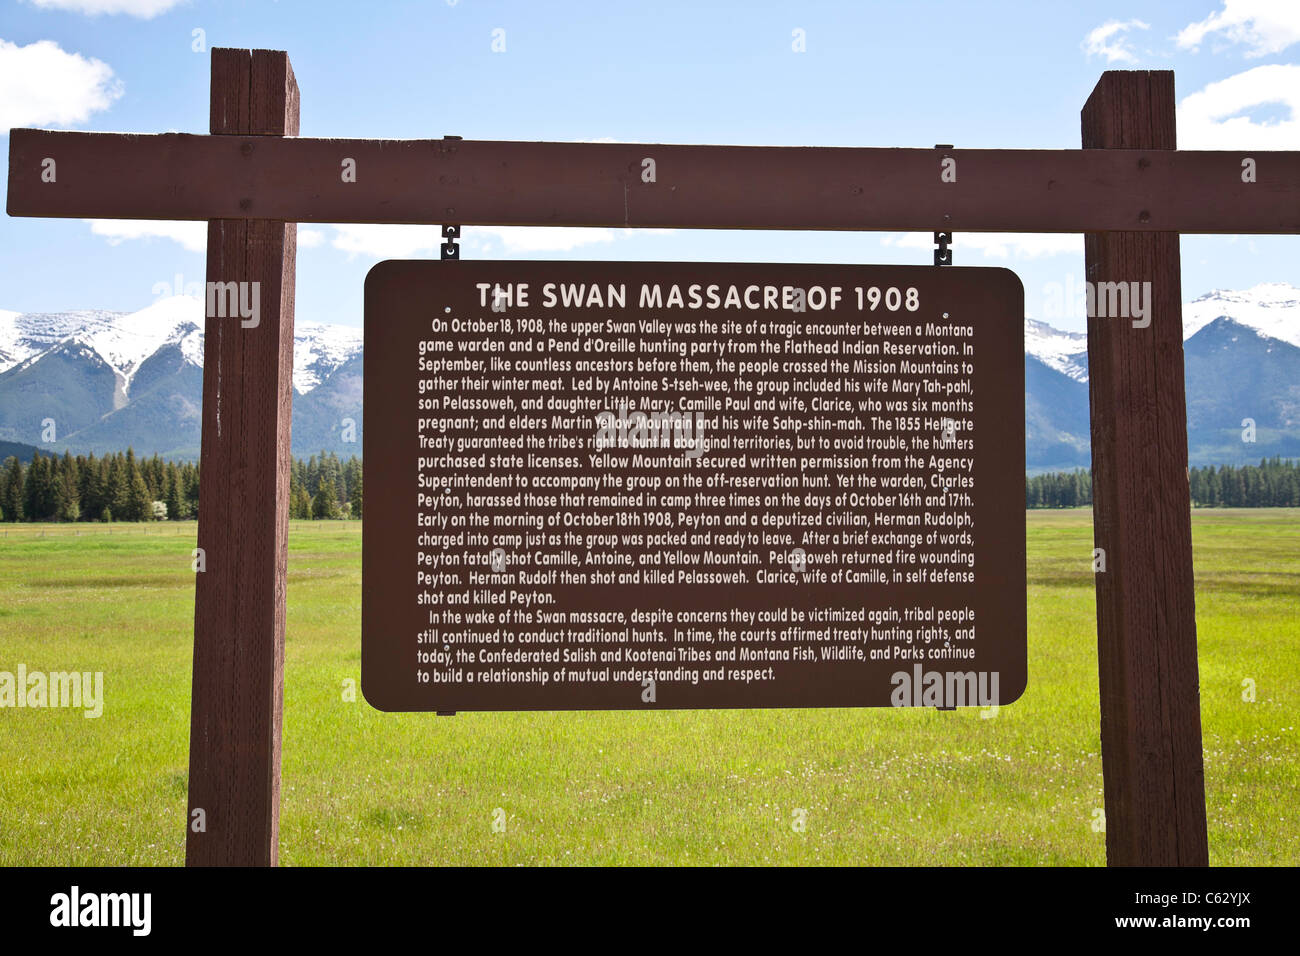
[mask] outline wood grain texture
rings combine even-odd
[[[195,626],[189,786],[190,822],[201,807],[207,819],[204,833],[187,826],[187,865],[273,865],[277,862],[285,616],[296,225],[269,220],[218,219],[208,222],[207,281],[258,283],[258,321],[208,315],[205,326],[199,546],[205,551],[206,570],[196,575]],[[298,133],[298,92],[286,55],[278,52],[217,49],[212,52],[211,120],[213,132],[277,136]]]
[[[1088,326],[1095,546],[1106,551],[1106,571],[1096,575],[1101,722],[1108,864],[1113,865],[1184,866],[1208,863],[1191,543],[1181,305],[1179,235],[1173,232],[1114,232],[1085,235],[1086,274],[1090,282],[1151,282],[1150,326],[1136,329],[1129,318],[1089,317]],[[1104,74],[1082,112],[1083,146],[1090,148],[1176,150],[1173,72],[1112,72]]]
[[[425,140],[346,140],[179,134],[143,135],[14,129],[10,137],[8,208],[10,215],[148,219],[268,218],[302,222],[326,222],[694,228],[1058,232],[1122,230],[1196,233],[1289,234],[1300,232],[1300,152],[1129,150],[1044,150],[776,147]],[[41,183],[39,166],[45,156],[58,159],[58,183]],[[957,181],[940,182],[940,161],[946,155],[957,160]],[[1256,159],[1258,182],[1240,181],[1244,156]],[[657,182],[643,183],[642,159],[655,158]],[[343,159],[356,160],[356,182],[341,180]]]

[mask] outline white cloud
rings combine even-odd
[[[1104,56],[1109,63],[1123,62],[1128,63],[1137,63],[1137,57],[1133,52],[1124,34],[1132,29],[1149,29],[1149,24],[1136,19],[1125,21],[1111,20],[1095,28],[1087,34],[1081,46],[1089,56]]]
[[[488,227],[472,226],[464,229],[465,240],[473,247],[489,254],[501,250],[509,253],[570,251],[583,246],[608,243],[637,236],[674,234],[677,230],[653,228],[551,227]]]
[[[10,127],[66,125],[82,122],[95,112],[107,109],[123,92],[123,86],[106,63],[64,51],[53,41],[45,40],[22,46],[0,39],[0,135],[6,135]]]
[[[1300,149],[1300,65],[1263,65],[1210,84],[1185,98],[1177,107],[1178,146],[1187,149],[1238,149],[1291,150]],[[1247,115],[1238,115],[1254,109],[1274,105],[1285,107],[1288,117],[1274,122],[1257,122]]]
[[[159,238],[175,241],[191,252],[202,252],[206,251],[207,223],[202,221],[170,221],[85,219],[90,224],[92,233],[106,238],[112,246],[128,240]]]
[[[381,259],[392,258],[406,258],[428,254],[436,250],[442,241],[439,227],[431,225],[367,224],[334,225],[335,235],[331,243],[333,247],[354,256],[359,255]]]
[[[1188,25],[1176,37],[1178,47],[1195,51],[1208,35],[1221,34],[1229,43],[1246,45],[1246,57],[1260,57],[1280,52],[1300,41],[1300,4],[1293,0],[1223,0],[1223,9],[1213,13],[1205,19]]]
[[[465,226],[462,235],[462,245],[477,254],[544,252],[563,252],[594,244],[606,244],[635,233],[666,233],[672,230],[642,230],[572,227]],[[433,225],[340,224],[332,227],[336,232],[329,245],[348,254],[379,258],[402,258],[435,254],[442,243],[440,227]],[[312,240],[304,241],[300,230],[299,245],[306,247],[322,244]]]
[[[989,259],[1030,259],[1063,254],[1083,254],[1083,237],[1077,234],[1034,234],[957,232],[951,247],[959,256],[964,249],[974,249]],[[934,249],[933,233],[903,233],[881,236],[882,245],[901,248]]]
[[[34,5],[41,8],[68,11],[92,16],[122,13],[142,19],[150,19],[180,4],[184,0],[27,0]]]
[[[568,251],[581,246],[613,242],[617,235],[614,230],[605,228],[565,227],[465,227],[464,238],[487,250],[498,244],[508,253],[545,251],[549,252]]]
[[[319,248],[328,245],[349,255],[380,259],[436,256],[442,243],[441,228],[435,225],[376,224],[335,224],[332,239],[322,229],[300,226],[297,235],[299,249]],[[648,229],[643,230],[569,227],[476,227],[464,228],[462,244],[476,254],[570,251],[584,245],[609,243],[636,233],[668,234],[674,230]],[[207,226],[203,221],[87,220],[93,234],[104,237],[113,245],[129,240],[161,238],[179,242],[186,250],[202,252],[206,247]]]

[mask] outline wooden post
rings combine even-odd
[[[207,253],[208,304],[204,358],[199,537],[205,568],[196,575],[195,628],[186,860],[188,865],[276,865],[277,858],[287,551],[296,224],[264,219],[210,220]],[[255,155],[260,137],[297,135],[299,94],[286,53],[214,48],[211,61],[211,133],[244,135],[240,157]],[[233,299],[256,305],[256,315],[230,315],[231,296],[218,283],[238,283]],[[240,206],[252,216],[259,214],[251,200]],[[216,303],[226,305],[224,318],[213,313]]]
[[[1208,863],[1192,561],[1182,334],[1179,237],[1177,232],[1105,232],[1085,235],[1086,272],[1089,282],[1149,282],[1148,326],[1136,328],[1130,318],[1089,316],[1088,327],[1095,546],[1105,551],[1105,571],[1096,575],[1101,722],[1108,864],[1113,865],[1182,866]],[[1081,113],[1084,148],[1175,150],[1174,73],[1109,71],[1103,75]],[[1150,223],[1151,211],[1135,207],[1134,222]]]

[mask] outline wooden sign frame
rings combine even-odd
[[[1176,151],[1173,72],[1105,72],[1083,110],[1083,150],[915,150],[468,142],[452,139],[403,142],[296,138],[299,95],[287,55],[280,51],[212,50],[211,136],[158,136],[11,130],[7,212],[21,216],[208,220],[208,281],[260,282],[264,308],[257,328],[239,328],[232,319],[207,318],[202,443],[204,486],[198,538],[209,570],[197,577],[189,806],[207,818],[203,833],[187,826],[187,862],[192,865],[272,865],[277,861],[295,248],[294,221],[702,228],[1083,232],[1090,281],[1149,281],[1154,294],[1148,327],[1090,318],[1088,337],[1096,546],[1106,551],[1108,571],[1097,576],[1098,637],[1108,862],[1114,865],[1205,865],[1207,857],[1190,527],[1178,233],[1300,233],[1300,152]],[[1241,176],[1244,158],[1255,159],[1255,181]],[[356,166],[355,182],[339,175],[347,158]],[[940,177],[955,161],[956,179]]]

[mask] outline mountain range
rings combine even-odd
[[[0,310],[0,448],[13,441],[50,450],[99,453],[133,447],[138,455],[196,459],[200,446],[203,346],[203,302],[197,298],[173,295],[131,314],[96,310],[55,313],[21,313]],[[1190,465],[1256,463],[1262,456],[1300,457],[1300,287],[1273,282],[1244,291],[1216,291],[1184,304],[1184,341]],[[1062,470],[1090,465],[1087,336],[1025,318],[1026,448],[1029,471]],[[343,456],[360,453],[363,331],[356,327],[298,322],[294,334],[292,450],[300,458],[328,449]],[[1243,419],[1255,422],[1255,442],[1243,442]],[[355,422],[355,442],[348,442],[347,418]],[[53,420],[53,441],[42,440],[50,425]]]
[[[1300,457],[1300,289],[1287,283],[1268,283],[1243,291],[1215,291],[1183,304],[1185,389],[1188,419],[1189,465],[1254,464],[1266,456]],[[1090,466],[1087,337],[1082,333],[1062,331],[1037,320],[1025,319],[1026,427],[1027,468],[1032,472]],[[1254,423],[1253,441],[1244,440],[1247,419]]]
[[[138,454],[190,460],[199,456],[201,421],[204,303],[184,295],[162,298],[140,312],[128,313],[97,311],[22,314],[0,310],[0,440],[28,442],[43,448],[101,453],[133,447]],[[295,326],[293,385],[295,391],[292,423],[293,453],[305,457],[328,447],[342,455],[360,453],[362,330],[354,327],[297,322]],[[346,418],[356,421],[356,442],[343,441]],[[48,420],[53,420],[54,440],[46,442]]]

